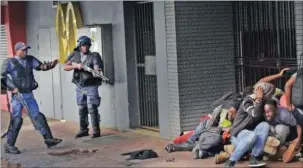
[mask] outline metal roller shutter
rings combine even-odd
[[[6,32],[5,25],[1,25],[1,32],[0,39],[1,37],[0,42],[0,66],[2,65],[2,61],[6,59],[7,57],[8,59],[8,45],[7,41]]]

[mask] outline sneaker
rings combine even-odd
[[[199,159],[199,155],[200,151],[198,147],[198,145],[196,145],[193,149],[191,153],[192,158],[195,159]]]
[[[234,145],[230,144],[231,145],[224,145],[224,150],[227,154],[231,156],[233,153],[235,149]]]
[[[266,165],[266,163],[264,162],[259,161],[256,157],[252,156],[251,156],[249,164],[249,167],[261,167]]]
[[[168,144],[165,148],[165,150],[169,153],[171,153],[173,150],[173,144]]]
[[[215,155],[215,164],[220,164],[225,162],[229,159],[230,155],[229,156],[226,152],[222,152],[220,153]]]
[[[231,161],[228,159],[225,163],[224,168],[234,168],[235,162],[236,161]]]

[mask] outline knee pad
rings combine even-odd
[[[93,104],[88,104],[88,106],[87,106],[89,114],[94,114],[98,113],[98,106]]]
[[[88,109],[87,106],[82,105],[80,106],[79,107],[79,115],[84,115],[88,113]]]
[[[12,118],[12,119],[10,127],[13,129],[17,129],[17,131],[19,131],[23,122],[23,118],[17,117],[16,117]]]
[[[39,112],[36,117],[33,118],[36,120],[46,120],[46,118],[44,114],[40,112]]]

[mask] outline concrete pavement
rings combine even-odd
[[[35,130],[26,116],[16,145],[21,150],[22,154],[18,155],[5,154],[1,147],[1,159],[6,160],[6,162],[2,161],[2,167],[6,166],[8,161],[11,164],[20,164],[24,167],[223,167],[223,164],[219,165],[214,165],[214,158],[204,159],[206,160],[193,160],[190,155],[190,152],[179,152],[168,154],[164,149],[164,147],[169,141],[153,136],[145,135],[134,132],[120,132],[108,129],[102,129],[103,137],[91,140],[89,137],[78,139],[73,138],[78,129],[77,124],[72,122],[62,122],[53,120],[49,120],[49,123],[55,137],[63,138],[64,142],[56,147],[48,150],[44,144],[42,136]],[[133,151],[142,149],[152,149],[158,153],[159,157],[155,159],[143,160],[134,160],[130,161],[124,160],[129,157],[121,156],[121,153]],[[280,162],[268,162],[267,167],[303,167],[303,162],[297,162],[299,161],[287,164]],[[7,112],[1,112],[1,133],[5,132],[9,116]],[[235,166],[238,167],[247,167],[248,163],[246,162],[241,162]],[[85,151],[84,149],[94,149],[99,150],[94,152]],[[50,155],[48,153],[55,153],[56,156]],[[2,146],[5,142],[5,139],[2,140]],[[175,160],[172,162],[167,162],[167,160]]]

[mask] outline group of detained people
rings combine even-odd
[[[216,164],[225,163],[225,168],[231,168],[241,159],[249,159],[249,167],[261,167],[267,165],[263,160],[270,158],[276,160],[281,160],[286,163],[292,161],[296,155],[300,154],[301,146],[303,119],[303,114],[302,110],[294,107],[291,103],[291,95],[292,87],[296,79],[296,73],[290,75],[291,77],[286,83],[283,91],[270,82],[272,82],[284,76],[290,69],[286,68],[281,70],[278,74],[268,76],[263,78],[253,86],[246,87],[241,93],[231,92],[226,93],[220,98],[211,104],[212,113],[203,117],[199,124],[189,137],[180,142],[175,141],[167,145],[165,148],[168,152],[181,151],[192,151],[192,157],[195,159],[202,159],[210,157],[215,157]],[[268,156],[264,150],[267,143],[270,146],[278,146],[274,156]]]

